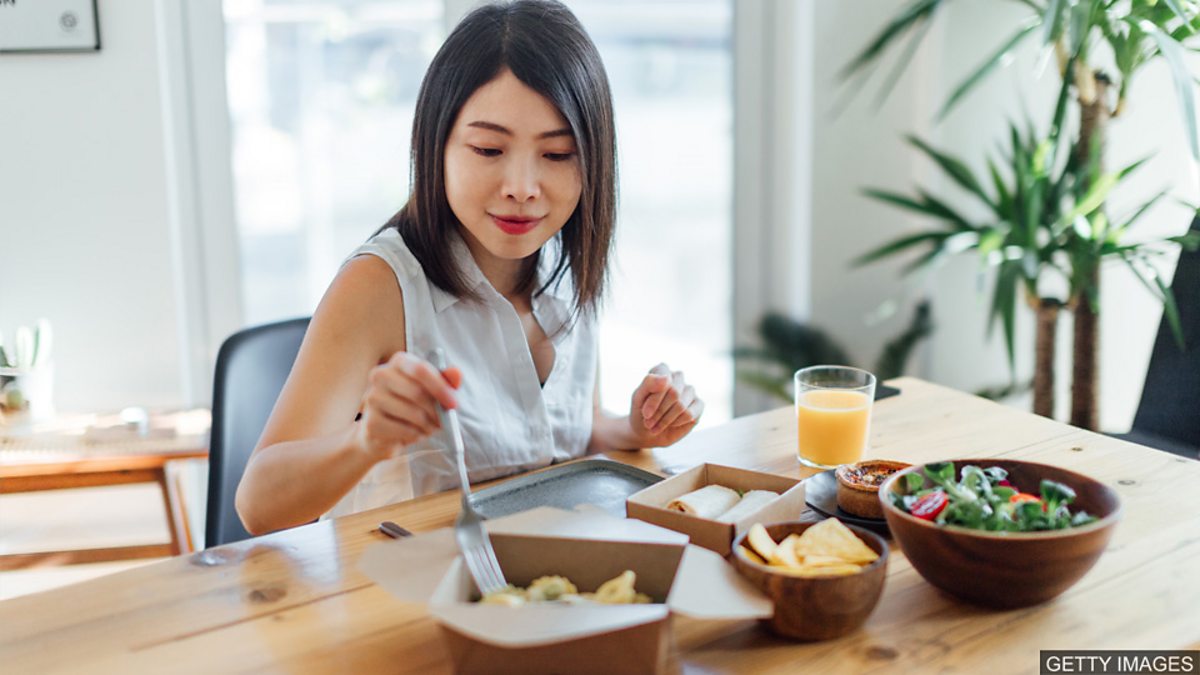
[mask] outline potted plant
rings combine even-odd
[[[1038,237],[1051,236],[1053,260],[1035,260],[1041,267],[1021,270],[1000,265],[994,267],[1000,292],[1021,282],[1038,315],[1038,347],[1034,410],[1045,415],[1053,412],[1053,368],[1053,333],[1059,306],[1067,306],[1075,315],[1071,423],[1092,430],[1098,425],[1096,396],[1100,263],[1109,259],[1128,263],[1162,302],[1169,322],[1178,329],[1173,297],[1150,261],[1164,243],[1131,243],[1125,239],[1129,227],[1163,195],[1154,196],[1127,218],[1112,221],[1103,207],[1111,189],[1137,165],[1114,172],[1106,171],[1103,161],[1108,124],[1124,112],[1131,80],[1146,63],[1163,58],[1175,81],[1191,155],[1200,160],[1192,77],[1182,60],[1186,46],[1200,39],[1200,10],[1194,0],[1015,0],[1031,10],[1025,20],[954,89],[938,114],[942,119],[1020,44],[1036,35],[1055,54],[1062,83],[1047,137],[1051,159],[1043,168],[1064,188],[1054,194],[1067,204],[1045,204],[1045,195],[1038,194],[1038,202],[1067,217],[1037,224]],[[952,0],[913,0],[842,71],[848,79],[863,75],[893,46],[909,35],[913,38],[900,63],[905,65],[939,9]],[[1070,282],[1067,298],[1041,298],[1034,281],[1050,267],[1064,272]],[[1064,131],[1066,115],[1073,111],[1077,118],[1078,137],[1070,140]],[[1111,69],[1099,67],[1103,45],[1111,54]],[[997,301],[1006,316],[1011,299],[997,297],[993,303],[993,319]],[[1197,243],[1187,236],[1169,241],[1193,247]],[[959,185],[980,196],[970,185],[956,179]],[[1057,152],[1061,145],[1069,148],[1070,156]]]
[[[799,322],[782,314],[769,313],[760,320],[757,331],[761,345],[737,347],[733,356],[743,362],[756,363],[759,367],[743,368],[738,371],[738,376],[742,381],[786,402],[792,402],[793,374],[799,369],[814,365],[851,365],[851,361],[844,348],[821,328]],[[884,346],[872,371],[881,382],[902,375],[914,348],[932,333],[934,326],[929,301],[922,301],[917,306],[907,327]]]
[[[1080,168],[1074,153],[1059,170],[1054,170],[1057,137],[1039,138],[1030,124],[1023,130],[1009,124],[1010,147],[1002,163],[988,159],[988,178],[976,177],[961,160],[914,137],[909,141],[933,160],[956,185],[987,207],[987,219],[977,222],[921,188],[912,196],[876,189],[866,189],[869,196],[938,221],[938,226],[889,241],[854,261],[860,265],[923,248],[924,252],[904,270],[909,273],[933,266],[950,254],[973,252],[978,256],[982,273],[994,273],[988,329],[1002,324],[1010,370],[1015,375],[1014,329],[1018,298],[1023,298],[1037,314],[1034,381],[1035,413],[1052,415],[1054,350],[1057,314],[1068,298],[1085,296],[1098,303],[1089,284],[1102,262],[1112,260],[1128,264],[1162,303],[1179,340],[1183,341],[1172,292],[1161,280],[1152,259],[1174,244],[1196,247],[1196,233],[1150,241],[1128,241],[1129,230],[1148,209],[1162,197],[1161,193],[1123,218],[1110,223],[1101,208],[1109,192],[1143,163],[1137,162],[1109,175],[1097,175],[1096,163]],[[1066,298],[1046,294],[1043,278],[1055,274],[1068,283]]]
[[[34,330],[25,325],[18,328],[12,345],[6,345],[0,333],[0,422],[7,424],[29,420],[43,419],[52,416],[54,411],[52,399],[53,364],[51,360],[52,331],[49,322],[44,319],[38,321]]]

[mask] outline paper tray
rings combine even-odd
[[[369,546],[358,560],[358,569],[399,601],[422,604],[441,627],[457,674],[575,675],[639,675],[662,672],[669,653],[669,615],[675,613],[695,619],[727,621],[770,618],[773,603],[716,553],[687,544],[687,536],[640,521],[614,517],[597,510],[562,511],[550,508],[539,508],[489,522],[489,529],[499,561],[511,580],[521,584],[552,571],[579,581],[581,588],[596,585],[624,568],[636,571],[639,587],[659,601],[651,604],[505,607],[471,602],[475,589],[460,556],[452,527]]]
[[[562,464],[510,480],[474,493],[472,499],[477,510],[486,518],[497,518],[529,510],[541,506],[549,506],[571,511],[580,504],[589,504],[617,517],[624,517],[626,497],[664,479],[657,475],[613,460],[589,459]]]

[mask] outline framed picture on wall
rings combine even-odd
[[[0,53],[90,52],[100,50],[100,39],[96,0],[0,0]]]

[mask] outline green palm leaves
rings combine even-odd
[[[743,346],[734,350],[734,355],[742,364],[754,364],[739,369],[737,375],[739,379],[783,401],[792,401],[792,376],[795,371],[808,366],[824,364],[852,364],[848,354],[838,341],[818,326],[802,323],[779,313],[769,313],[760,320],[756,334],[762,346]],[[929,301],[921,301],[915,308],[908,324],[901,333],[891,338],[884,346],[872,371],[881,382],[902,375],[911,356],[920,342],[928,337],[935,328]]]
[[[1200,40],[1200,4],[1193,0],[1014,0],[1030,9],[1029,15],[991,51],[953,90],[937,114],[938,119],[944,118],[984,79],[1009,59],[1014,50],[1031,36],[1038,36],[1043,46],[1056,52],[1065,79],[1092,77],[1087,65],[1105,45],[1104,55],[1115,67],[1119,114],[1132,77],[1144,65],[1162,55],[1169,68],[1176,88],[1183,123],[1193,157],[1200,160],[1200,141],[1197,136],[1197,120],[1193,77],[1184,64],[1185,42]],[[916,43],[924,36],[937,13],[949,0],[914,0],[880,31],[842,71],[844,78],[866,76],[893,47],[907,40],[908,44],[898,63],[901,69],[907,66]],[[1077,73],[1066,65],[1069,59],[1076,59],[1080,67]],[[1085,99],[1089,89],[1087,82],[1077,82]],[[888,92],[897,78],[889,78]]]
[[[870,188],[864,191],[867,195],[908,211],[938,221],[938,227],[898,238],[866,253],[854,262],[858,266],[918,249],[922,253],[904,269],[907,274],[933,266],[948,256],[969,251],[977,253],[982,269],[996,271],[988,331],[998,324],[1002,326],[1010,365],[1014,357],[1014,333],[1017,291],[1023,289],[1036,296],[1038,280],[1046,267],[1053,265],[1053,251],[1047,248],[1042,225],[1061,211],[1064,176],[1052,177],[1046,161],[1051,143],[1010,125],[1010,145],[1003,163],[1008,166],[1008,177],[1002,174],[996,162],[989,158],[987,175],[977,177],[963,161],[911,135],[908,141],[935,163],[948,178],[983,207],[986,216],[975,221],[919,188],[915,197]]]
[[[917,254],[903,270],[907,274],[932,267],[949,256],[969,252],[977,254],[982,273],[994,272],[988,332],[1001,325],[1011,368],[1014,360],[1014,329],[1018,295],[1031,299],[1041,297],[1040,283],[1048,273],[1067,281],[1067,297],[1089,294],[1093,270],[1105,259],[1121,260],[1127,264],[1163,304],[1169,320],[1177,328],[1178,318],[1170,288],[1163,283],[1153,261],[1173,243],[1194,247],[1200,242],[1194,234],[1142,242],[1128,242],[1129,228],[1165,195],[1160,193],[1118,221],[1110,222],[1102,208],[1111,191],[1143,164],[1144,159],[1110,173],[1100,172],[1098,159],[1081,168],[1074,152],[1056,168],[1052,162],[1058,137],[1037,135],[1030,124],[1025,129],[1009,124],[1009,144],[998,160],[988,157],[986,175],[976,175],[963,160],[910,135],[908,142],[937,165],[943,174],[980,207],[974,210],[984,215],[972,218],[918,187],[912,195],[871,188],[863,190],[868,196],[936,222],[933,228],[901,236],[861,255],[853,264],[861,265],[903,254]]]
[[[964,162],[912,137],[909,141],[976,204],[967,212],[918,188],[914,196],[870,189],[867,195],[938,222],[935,228],[908,234],[863,255],[860,264],[911,251],[921,251],[906,271],[924,268],[955,252],[976,251],[984,273],[995,272],[988,329],[1003,325],[1010,369],[1014,366],[1013,327],[1018,295],[1022,290],[1038,313],[1034,380],[1034,411],[1053,416],[1054,327],[1058,309],[1067,304],[1075,313],[1071,423],[1087,428],[1096,428],[1097,326],[1101,264],[1110,260],[1124,263],[1160,302],[1178,343],[1183,344],[1175,298],[1156,268],[1155,258],[1177,245],[1196,248],[1196,234],[1135,243],[1128,238],[1130,228],[1165,195],[1160,192],[1123,217],[1111,219],[1104,206],[1112,193],[1145,159],[1111,172],[1103,168],[1105,130],[1111,117],[1121,116],[1132,79],[1142,66],[1161,57],[1172,76],[1190,155],[1200,162],[1200,146],[1193,77],[1185,65],[1185,53],[1200,41],[1200,0],[1012,0],[1029,11],[952,90],[936,116],[943,119],[1031,36],[1038,36],[1046,57],[1055,56],[1062,84],[1046,136],[1009,125],[1008,148],[1001,162],[988,157],[986,172],[972,172]],[[903,39],[909,40],[907,55],[948,0],[913,0],[846,66],[845,75],[863,77]],[[1044,297],[1046,277],[1057,275],[1062,298]],[[1078,114],[1073,141],[1065,124],[1069,110]]]

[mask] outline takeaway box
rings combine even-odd
[[[742,619],[771,617],[773,605],[717,554],[688,544],[686,536],[641,521],[621,519],[596,511],[568,511],[540,508],[487,522],[497,557],[508,581],[520,587],[543,575],[565,575],[582,590],[591,590],[628,569],[637,573],[636,589],[651,596],[653,603],[636,605],[573,605],[532,603],[517,607],[478,604],[478,590],[461,562],[451,528],[369,547],[358,565],[367,576],[402,601],[422,603],[439,624],[457,673],[655,673],[663,670],[669,650],[668,618],[672,612],[699,619]]]
[[[704,547],[723,556],[730,555],[732,543],[756,522],[767,524],[797,520],[805,507],[805,487],[798,479],[767,473],[709,463],[704,463],[633,494],[626,501],[627,516],[689,535],[692,544]],[[766,503],[762,507],[745,514],[735,522],[725,523],[667,509],[667,504],[679,497],[713,483],[744,492],[755,490],[767,490],[779,493],[778,497]]]

